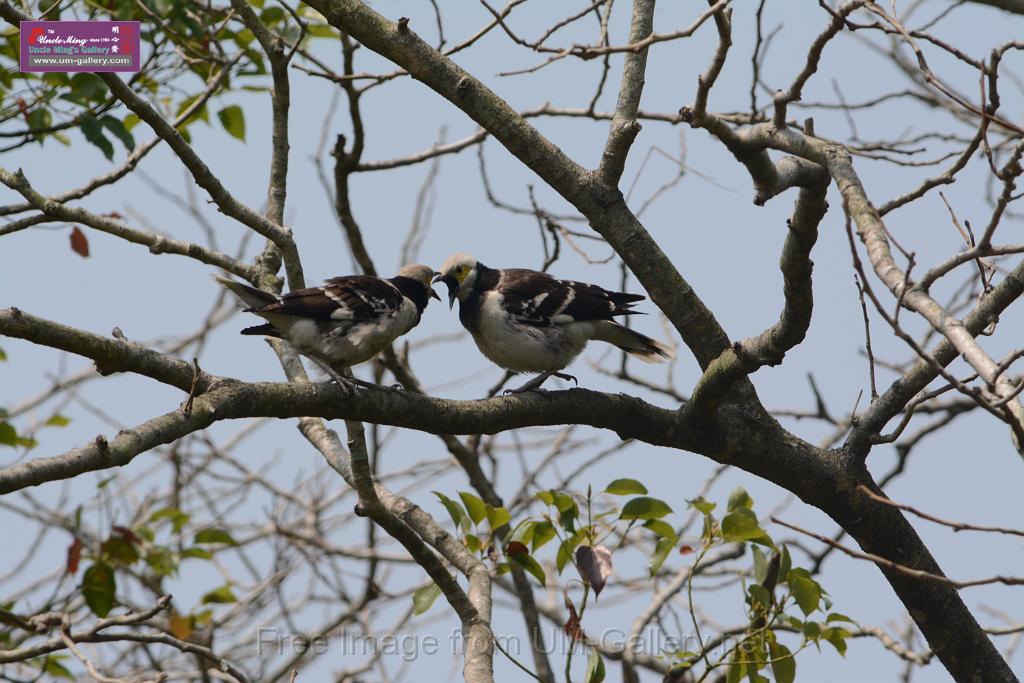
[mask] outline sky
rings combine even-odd
[[[777,261],[793,199],[791,191],[757,208],[747,173],[720,144],[701,131],[648,121],[634,144],[623,178],[635,210],[677,170],[653,149],[677,156],[685,144],[687,173],[643,214],[643,222],[734,340],[756,334],[775,321],[783,303]],[[30,229],[4,238],[0,252],[0,307],[10,306],[104,335],[117,325],[132,340],[155,340],[197,329],[219,293],[207,266],[174,256],[152,256],[143,248],[89,230],[91,256],[85,260],[68,249],[68,227]],[[780,367],[762,369],[751,378],[768,408],[814,409],[806,375],[812,372],[834,414],[848,411],[868,385],[863,330],[838,195],[833,187],[813,257],[815,313],[807,338]],[[1003,425],[977,410],[919,446],[906,473],[887,490],[891,497],[949,519],[1020,527],[1021,466]],[[491,267],[538,267],[544,258],[534,218],[495,209],[484,195],[476,153],[469,149],[441,160],[433,214],[418,260],[436,267],[452,252],[466,250]],[[333,86],[293,71],[289,192],[285,223],[294,230],[309,284],[353,270],[352,262],[314,165]],[[475,124],[417,81],[398,79],[365,95],[366,161],[406,155],[431,146],[444,128],[449,142],[474,132]],[[455,59],[518,108],[587,105],[596,81],[595,63],[564,60],[529,76],[497,76],[541,61],[495,31]],[[115,429],[167,411],[183,399],[178,391],[141,378],[117,376],[84,385],[81,393],[104,406],[105,417],[74,403],[59,409],[73,419],[69,428],[39,431],[40,446],[25,457],[53,456]],[[216,127],[192,126],[193,145],[236,197],[257,208],[263,205],[269,149],[269,99],[263,94],[231,93],[213,105],[242,104],[248,129],[244,144]],[[381,273],[394,272],[428,167],[419,165],[353,177],[351,198],[369,249]],[[702,456],[635,444],[590,469],[584,481],[600,488],[626,471],[681,511],[716,465]],[[820,69],[805,89],[804,102],[836,100],[836,86],[851,103],[905,87],[906,82],[856,36],[842,35],[826,50]],[[710,22],[690,40],[652,48],[642,109],[672,113],[690,101],[715,44]],[[959,579],[1021,572],[1024,546],[1001,536],[967,535],[911,520],[949,576]],[[905,611],[875,567],[833,553],[821,579],[838,609],[866,625],[900,625]],[[112,166],[97,149],[76,138],[67,149],[53,140],[3,155],[0,166],[22,169],[40,192],[53,193],[78,185]],[[433,395],[478,398],[501,376],[463,336],[457,343],[413,350],[413,365]],[[134,224],[188,240],[205,240],[197,220],[132,176],[81,201],[94,212],[118,211]],[[808,44],[828,21],[815,2],[768,2],[764,26],[782,26],[770,46],[762,77],[773,87],[786,87],[802,65]],[[54,373],[84,369],[88,362],[16,340],[2,339],[9,362],[0,364],[0,405],[9,407],[43,390]],[[251,380],[280,380],[278,361],[260,340],[235,334],[250,321],[239,315],[213,334],[199,359],[207,372]],[[890,233],[917,253],[921,268],[961,248],[943,202],[936,193],[887,217]],[[801,654],[798,669],[804,681],[892,680],[902,664],[872,639],[853,641],[845,662],[829,649]],[[935,130],[970,134],[951,117],[906,100],[857,113],[857,131],[865,141]],[[987,8],[961,8],[934,30],[976,57],[1020,33],[1021,22]],[[569,207],[501,147],[490,140],[483,147],[491,186],[502,201],[528,207],[530,185],[545,210],[568,214]],[[736,4],[733,50],[708,105],[713,112],[748,109],[752,18],[748,2]],[[826,534],[835,529],[826,517],[773,485],[740,471],[728,471],[707,496],[722,503],[736,485],[749,489],[762,516],[783,505],[782,518]],[[282,481],[326,467],[286,420],[260,427],[260,440],[248,450],[255,464],[279,455],[273,470]],[[596,167],[607,132],[607,123],[545,117],[532,123],[582,165]],[[876,205],[913,187],[934,169],[905,169],[860,158],[854,163]],[[982,225],[988,216],[983,163],[974,162],[944,194],[960,215]],[[565,244],[553,273],[610,287],[619,285],[618,265],[590,265]],[[401,432],[381,466],[396,469],[444,452],[434,437]],[[1012,591],[978,587],[962,594],[982,624],[1001,626],[981,609],[990,605],[1023,619],[1024,601]],[[173,154],[160,145],[139,166],[157,185],[182,194],[190,181]],[[373,8],[390,18],[406,15],[427,40],[436,39],[430,4],[377,0]],[[589,389],[632,391],[590,367],[605,351],[595,344],[570,368]],[[999,334],[983,342],[998,359],[1020,341],[1024,320],[1019,306],[1003,315]],[[485,9],[468,2],[445,23],[449,44],[458,42],[488,20]],[[435,303],[409,339],[423,339],[460,330],[455,313]],[[663,33],[691,23],[701,2],[660,3],[654,29]],[[649,595],[598,612],[589,632],[628,624]],[[527,36],[538,35],[549,12],[531,2],[515,13],[510,25]],[[970,93],[976,86],[966,69],[929,51],[931,68]],[[221,249],[233,252],[243,237],[242,227],[208,209]],[[910,355],[875,319],[873,343],[878,356],[901,361]],[[839,112],[814,113],[817,133],[844,139],[850,128]],[[685,347],[672,370],[676,386],[686,393],[700,374]],[[50,538],[37,550],[39,568],[59,566],[67,538]],[[736,618],[741,598],[736,590],[709,597],[708,611]],[[446,638],[455,621],[436,606],[421,630]],[[660,339],[670,336],[649,302],[637,329]],[[873,474],[885,474],[895,462],[892,448],[878,447],[868,459]],[[830,430],[809,421],[785,423],[799,436],[815,443]],[[622,62],[617,56],[598,110],[612,109]],[[68,489],[72,499],[92,496],[100,474],[83,476]],[[623,42],[629,4],[621,2],[612,17],[612,42]],[[1004,113],[1013,119],[1021,109],[1021,92],[1006,79]],[[386,70],[384,61],[364,49],[357,52],[357,70]],[[495,622],[496,632],[517,630],[521,620],[514,610],[502,610]],[[442,491],[468,488],[459,471],[449,471],[434,484]],[[928,683],[952,680],[936,661],[913,679]],[[520,485],[511,463],[497,483],[500,494],[511,495]],[[50,402],[21,418],[20,427],[44,421],[58,408]],[[350,132],[344,105],[329,120],[330,135]],[[500,657],[495,661],[500,680],[528,680]],[[445,512],[424,489],[413,498],[442,520]],[[130,479],[151,464],[142,455],[118,475]],[[60,496],[63,484],[50,484],[31,491],[42,500]],[[189,575],[175,593],[187,597],[202,582]],[[927,2],[918,22],[948,7],[946,2]],[[1019,243],[1020,221],[1004,226],[1004,240]],[[224,424],[210,430],[220,438],[237,432],[242,424]],[[665,368],[638,368],[645,378],[664,380]],[[615,443],[614,434],[593,433],[600,448]],[[33,537],[15,527],[10,540],[23,545]],[[587,245],[592,258],[608,256],[608,247]],[[1019,70],[1021,57],[1009,55],[1002,68]],[[265,512],[255,500],[247,513],[258,521]],[[880,388],[896,376],[879,368]],[[0,466],[23,456],[4,450]],[[140,142],[151,136],[141,125],[133,131]],[[658,405],[672,405],[665,397],[644,396]],[[586,37],[566,30],[563,42]],[[0,525],[13,517],[0,509]],[[0,557],[0,575],[11,561]],[[3,189],[0,204],[14,199]],[[1019,653],[1010,666],[1024,667]],[[324,58],[338,59],[323,45]]]

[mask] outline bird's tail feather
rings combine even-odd
[[[668,345],[612,321],[603,321],[597,328],[595,339],[609,343],[642,361],[649,363],[659,363],[676,358],[675,350]]]
[[[251,309],[257,309],[276,302],[277,298],[275,295],[225,277],[214,275],[214,279],[223,286],[230,291],[243,303]]]
[[[240,331],[240,334],[247,335],[257,335],[283,338],[280,332],[270,324],[262,324],[264,325],[253,326],[245,328]]]

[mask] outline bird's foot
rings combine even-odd
[[[558,378],[566,381],[571,380],[578,387],[578,381],[576,377],[565,373],[557,372],[553,372],[552,375]]]
[[[328,377],[325,381],[328,384],[332,384],[350,391],[362,388],[372,388],[377,386],[369,382],[353,377],[346,376],[324,363],[316,363],[320,368],[326,372]]]
[[[550,372],[543,372],[521,386],[513,389],[506,389],[503,393],[506,395],[524,393],[533,391],[542,392],[541,386],[547,379],[553,375],[560,375],[560,373]]]

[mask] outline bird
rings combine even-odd
[[[367,275],[349,275],[328,279],[323,286],[306,288],[278,295],[217,275],[213,278],[231,292],[246,306],[244,310],[265,319],[266,323],[241,330],[242,335],[260,335],[285,339],[301,354],[311,359],[339,384],[351,383],[338,372],[369,360],[397,338],[407,333],[417,325],[431,298],[441,300],[430,284],[435,272],[428,266],[419,263],[402,266],[395,277],[385,279]]]
[[[596,285],[569,280],[560,280],[545,273],[526,269],[495,269],[487,267],[469,254],[457,253],[447,259],[434,277],[434,282],[443,282],[448,288],[450,309],[459,299],[461,324],[469,331],[482,354],[497,365],[515,373],[532,372],[539,374],[524,385],[506,393],[520,393],[537,389],[551,376],[578,382],[574,376],[560,372],[582,352],[588,341],[594,340],[606,342],[645,362],[655,363],[674,358],[676,354],[671,347],[615,322],[614,317],[640,313],[631,309],[636,303],[645,299],[643,295],[610,291]]]

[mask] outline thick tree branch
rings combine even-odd
[[[704,454],[717,462],[734,465],[786,488],[808,503],[822,509],[855,537],[863,549],[903,566],[933,574],[942,573],[927,549],[898,510],[871,502],[857,492],[858,485],[875,486],[860,459],[838,451],[821,451],[791,435],[771,420],[764,420],[742,407],[723,406],[710,420],[689,421],[681,411],[659,408],[632,397],[578,389],[540,394],[525,394],[474,401],[454,401],[381,388],[350,389],[322,384],[294,383],[247,383],[201,376],[207,389],[195,399],[191,416],[175,411],[107,443],[115,448],[108,457],[95,443],[82,459],[77,451],[0,471],[0,492],[15,491],[41,482],[37,472],[47,471],[49,480],[66,478],[103,467],[130,462],[138,454],[219,420],[268,416],[283,418],[316,416],[373,422],[441,434],[481,434],[528,426],[580,423],[614,431],[622,437]],[[917,581],[882,567],[883,571],[943,662],[957,677],[999,681],[1016,680],[950,585]],[[17,336],[60,348],[102,356],[113,370],[137,367],[150,377],[165,377],[174,386],[191,385],[192,368],[184,362],[127,345],[119,347],[98,336],[32,318],[33,325],[24,325],[25,313],[0,311],[0,334],[18,331]],[[429,536],[429,528],[417,529],[417,515],[398,515],[447,558],[445,537]],[[481,582],[475,593],[471,576],[470,599],[486,592]],[[484,639],[481,627],[474,640],[483,655]],[[301,420],[301,425],[320,424],[315,420]]]
[[[714,411],[736,381],[766,365],[779,366],[787,352],[803,340],[810,325],[813,305],[810,252],[818,237],[818,225],[827,211],[825,196],[828,180],[822,167],[804,162],[809,168],[804,168],[807,178],[804,187],[800,190],[792,218],[788,222],[789,231],[783,247],[780,264],[783,275],[784,308],[777,323],[758,335],[736,343],[710,365],[696,385],[685,410],[706,416]]]

